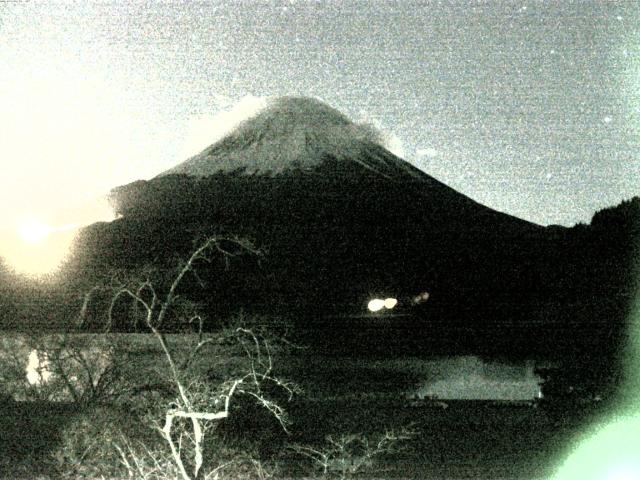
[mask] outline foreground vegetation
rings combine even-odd
[[[509,478],[513,479],[548,478],[586,419],[572,416],[570,411],[473,401],[447,401],[447,409],[429,402],[416,406],[406,401],[403,394],[415,379],[389,364],[386,370],[374,364],[378,377],[367,375],[367,365],[339,358],[321,358],[305,349],[281,349],[273,354],[273,376],[297,383],[299,392],[293,397],[278,388],[264,388],[264,393],[286,413],[286,431],[276,417],[253,397],[239,394],[231,405],[229,417],[209,423],[203,447],[204,478]],[[66,369],[77,393],[74,398],[60,377],[40,385],[21,384],[26,393],[20,402],[3,402],[0,423],[0,478],[181,478],[163,431],[167,410],[178,397],[167,374],[162,349],[150,334],[129,335],[82,335],[32,338],[32,347],[67,346]],[[244,350],[227,337],[208,354],[197,357],[192,366],[192,374],[207,384],[198,390],[213,392],[213,386],[220,385],[218,372],[230,372],[248,364]],[[187,358],[199,335],[167,335],[167,343],[179,359]],[[188,423],[180,420],[183,431],[172,438],[182,445],[186,466],[189,450]],[[92,368],[83,375],[83,361],[71,360],[84,357]],[[24,357],[15,373],[24,378]],[[85,384],[90,374],[94,387]],[[217,333],[204,338],[220,338]]]
[[[21,348],[11,348],[11,338],[5,335],[0,357],[3,392],[7,397],[1,404],[0,475],[10,478],[136,478],[145,480],[243,478],[392,478],[539,478],[548,476],[558,453],[579,425],[547,410],[473,402],[426,403],[415,406],[406,402],[403,395],[412,379],[378,369],[378,380],[383,390],[372,388],[372,377],[342,369],[342,376],[335,376],[336,367],[327,360],[318,372],[308,367],[313,354],[289,342],[283,322],[243,314],[219,323],[218,328],[205,331],[198,307],[180,296],[181,282],[214,254],[235,255],[254,249],[249,243],[233,239],[233,253],[212,236],[183,261],[162,284],[148,271],[113,279],[88,291],[80,319],[84,322],[93,301],[103,302],[105,335],[31,336]],[[108,334],[118,314],[147,332],[136,336]],[[29,351],[30,377],[25,376],[24,352]],[[173,335],[171,331],[192,332]]]
[[[411,408],[402,402],[373,396],[361,401],[332,399],[323,401],[299,400],[287,405],[292,423],[287,434],[249,404],[245,413],[224,421],[210,434],[209,445],[216,445],[215,458],[224,468],[219,469],[217,478],[337,478],[351,476],[361,478],[482,478],[527,479],[548,478],[584,421],[569,421],[541,409],[525,409],[472,401],[450,402],[448,409]],[[170,454],[161,435],[139,412],[111,405],[86,405],[34,402],[26,402],[2,407],[1,478],[180,478],[172,464],[161,462]],[[367,441],[372,452],[388,431],[403,436],[402,425],[411,425],[412,438],[398,442],[389,450],[381,451],[369,460],[363,455]],[[118,448],[129,455],[131,467],[139,470],[131,475]],[[301,446],[321,453],[317,459],[301,454]],[[360,465],[360,469],[354,472],[349,469]]]

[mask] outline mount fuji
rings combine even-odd
[[[85,229],[69,270],[96,272],[170,262],[175,256],[186,257],[196,239],[215,232],[249,237],[267,253],[260,259],[233,259],[232,263],[209,265],[200,277],[206,289],[194,295],[213,317],[239,308],[293,316],[301,323],[352,331],[366,323],[383,329],[384,345],[416,342],[448,351],[524,355],[550,350],[547,333],[577,312],[569,300],[578,293],[569,283],[588,267],[571,252],[580,235],[562,227],[543,227],[491,209],[450,188],[384,148],[379,134],[372,128],[356,124],[336,110],[313,98],[284,97],[275,100],[203,151],[150,180],[136,182],[113,189],[111,197],[119,219]],[[397,312],[411,313],[392,321],[370,318],[366,306],[370,298],[398,298]],[[426,291],[429,300],[415,307],[410,300]]]

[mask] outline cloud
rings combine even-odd
[[[371,116],[366,112],[361,110],[359,119],[356,123],[356,127],[360,135],[369,140],[382,146],[400,158],[404,158],[405,154],[404,144],[402,140],[394,133],[385,128],[379,120]]]
[[[229,133],[244,121],[254,116],[267,106],[269,98],[247,95],[231,106],[229,99],[219,102],[224,108],[216,113],[204,113],[192,116],[188,121],[185,138],[180,153],[181,158],[185,159],[197,154]]]
[[[420,158],[429,157],[427,158],[432,158],[437,156],[441,153],[438,150],[433,147],[429,146],[431,147],[421,148],[420,148],[416,150],[416,157]]]
[[[400,158],[404,158],[405,152],[403,141],[396,135],[392,133],[387,133],[385,141],[386,145],[383,145],[390,151]]]
[[[413,165],[422,170],[428,172],[432,166],[430,160],[431,160],[442,155],[442,152],[432,146],[425,146],[427,147],[418,148],[415,150],[410,160],[413,164]]]

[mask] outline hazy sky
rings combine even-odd
[[[215,115],[248,96],[303,95],[318,97],[355,119],[373,122],[388,133],[392,148],[433,176],[486,205],[541,224],[587,222],[595,210],[640,193],[640,7],[636,1],[533,2],[339,1],[327,2],[123,2],[0,2],[0,215],[5,226],[28,215],[59,223],[85,221],[56,213],[100,195],[119,184],[150,177],[184,160],[187,155],[211,142],[228,117],[215,124]]]

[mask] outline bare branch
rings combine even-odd
[[[141,297],[137,292],[143,291],[141,286],[135,294],[130,288],[122,287],[116,291],[112,298],[109,306],[107,318],[108,322],[106,327],[105,332],[109,332],[111,327],[113,323],[113,312],[116,304],[119,299],[123,296],[127,296],[131,298],[134,302],[141,304],[144,308],[147,314],[147,320],[151,317],[153,309],[153,304],[151,305],[144,301]],[[155,293],[153,299],[155,302]]]
[[[81,309],[78,320],[77,325],[78,327],[82,327],[85,321],[86,321],[89,305],[93,298],[93,295],[97,292],[105,290],[105,288],[100,286],[93,286],[84,296],[83,303]]]
[[[205,420],[220,420],[228,417],[229,415],[228,411],[224,411],[212,413],[208,412],[188,412],[177,410],[173,410],[169,412],[168,411],[167,416],[186,418],[192,419]]]
[[[184,480],[192,480],[186,469],[182,460],[180,450],[176,446],[173,440],[172,435],[172,428],[173,416],[166,415],[165,426],[161,430],[170,448],[173,459],[183,479]]]
[[[149,273],[138,282],[123,282],[114,275],[111,284],[112,296],[109,304],[106,332],[112,328],[116,306],[125,297],[131,299],[134,308],[143,308],[144,322],[160,345],[167,363],[171,381],[177,392],[177,399],[174,407],[165,412],[164,426],[156,425],[169,446],[172,462],[177,468],[182,480],[194,480],[202,478],[204,438],[209,423],[224,420],[230,416],[232,401],[237,394],[249,395],[277,419],[286,432],[288,423],[285,410],[263,394],[263,384],[269,382],[286,391],[291,399],[296,387],[273,376],[273,348],[265,336],[245,327],[223,330],[221,338],[204,338],[204,318],[184,302],[179,302],[179,292],[182,282],[190,271],[194,274],[196,281],[203,285],[202,279],[196,272],[197,262],[211,262],[213,253],[220,253],[225,260],[247,253],[258,256],[262,253],[248,240],[235,237],[224,237],[212,236],[195,249],[187,260],[181,263],[166,290],[155,288]],[[249,365],[230,375],[231,379],[223,382],[215,389],[197,379],[189,378],[193,373],[188,370],[199,353],[207,346],[225,345],[224,340],[232,338],[243,350]],[[187,305],[180,313],[188,317],[188,323],[197,325],[198,332],[197,343],[183,362],[178,363],[174,352],[167,339],[165,325],[167,316],[179,305]],[[76,361],[85,369],[93,389],[97,388],[97,383],[109,381],[107,372],[92,372],[84,357]],[[119,452],[123,462],[130,473],[135,470],[137,460],[119,447]],[[87,293],[81,314],[85,317],[92,295],[99,289],[95,288]],[[158,469],[159,464],[153,455],[147,451]],[[213,470],[215,477],[225,464]],[[190,456],[189,461],[185,463],[186,454]],[[187,445],[183,451],[183,440]]]

